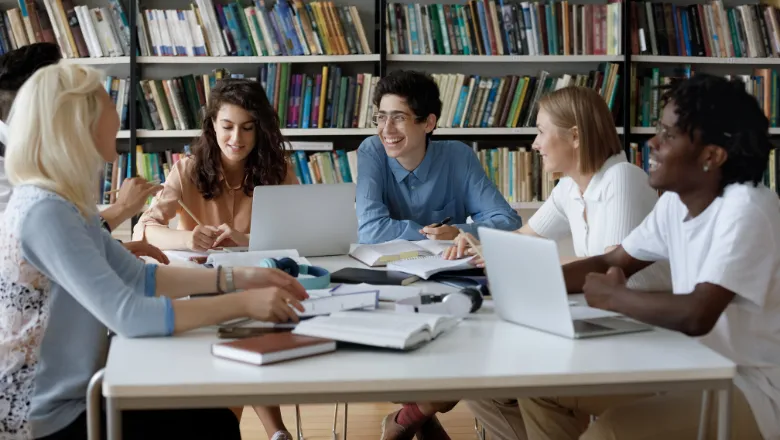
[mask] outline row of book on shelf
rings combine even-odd
[[[107,6],[91,8],[84,6],[74,6],[73,0],[42,0],[43,8],[37,0],[18,0],[19,7],[8,10],[0,15],[0,50],[4,53],[34,43],[45,42],[58,44],[64,58],[112,57],[130,56],[130,32],[128,19],[120,0],[107,0]]]
[[[488,177],[509,202],[528,202],[545,200],[561,176],[543,171],[539,153],[525,146],[517,147],[481,148],[474,142],[473,147]],[[357,150],[347,151],[333,148],[333,142],[291,142],[289,156],[299,184],[315,184],[356,183],[358,177]],[[136,145],[135,165],[136,175],[150,181],[157,180],[165,182],[174,164],[182,158],[191,154],[189,143],[179,152],[168,150],[160,152],[145,152],[142,145]],[[106,163],[103,172],[99,188],[99,203],[108,204],[114,203],[116,199],[116,189],[120,188],[124,180],[133,174],[133,164],[128,153],[121,153],[114,162]]]
[[[675,78],[689,78],[695,74],[694,68],[690,65],[684,65],[674,69],[671,75],[662,75],[659,68],[648,68],[638,72],[634,70],[631,80],[632,94],[631,120],[633,126],[648,127],[655,126],[660,114],[660,98],[662,91],[657,86],[668,84]],[[744,83],[746,91],[756,98],[765,115],[769,120],[771,127],[778,127],[780,112],[780,99],[778,99],[779,88],[777,71],[766,68],[754,68],[752,74],[723,75],[730,79],[738,79]]]
[[[500,0],[470,0],[462,4],[387,3],[386,16],[386,46],[392,54],[492,55],[622,55],[621,21],[622,9],[621,0],[611,0],[605,4],[571,4],[567,1],[531,2],[526,1],[511,3]]]
[[[438,122],[438,127],[525,127],[534,125],[536,103],[546,93],[573,84],[593,88],[600,93],[613,111],[619,107],[619,65],[614,63],[601,63],[598,69],[586,74],[565,74],[556,78],[543,70],[536,76],[509,75],[502,77],[456,74],[432,74],[439,89],[442,102],[442,114]],[[290,63],[260,65],[257,77],[249,78],[260,81],[270,102],[279,116],[281,126],[287,128],[372,128],[371,116],[377,111],[372,99],[378,78],[370,73],[344,74],[338,65],[326,64],[318,74],[292,74]],[[202,109],[207,105],[210,91],[220,79],[245,76],[218,69],[209,74],[199,75],[187,75],[166,80],[140,80],[138,96],[142,128],[152,130],[181,130],[201,128]]]
[[[632,53],[658,55],[724,57],[780,57],[780,10],[772,6],[763,4],[748,4],[724,7],[722,0],[712,0],[708,2],[686,5],[666,3],[640,2],[631,2],[631,21],[630,26]]]
[[[145,9],[139,15],[139,42],[141,56],[256,56],[319,55],[349,55],[368,54],[372,52],[356,6],[336,5],[331,1],[324,1],[278,0],[269,9],[263,0],[250,1],[248,6],[244,6],[245,2],[238,0],[224,4],[210,0],[197,0],[188,10],[166,9]]]

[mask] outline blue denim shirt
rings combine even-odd
[[[451,217],[450,224],[476,236],[478,225],[504,230],[515,230],[521,227],[522,221],[487,176],[476,155],[471,148],[459,141],[430,141],[422,163],[413,171],[406,171],[396,159],[388,157],[378,136],[373,136],[363,141],[358,151],[357,211],[360,243],[380,243],[395,239],[422,240],[426,237],[418,232],[423,227]],[[472,217],[473,223],[466,225],[467,217]]]

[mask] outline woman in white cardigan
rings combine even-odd
[[[571,236],[575,253],[577,259],[603,254],[620,243],[652,210],[658,198],[657,192],[649,186],[647,173],[626,160],[610,111],[602,97],[594,89],[583,87],[566,87],[553,92],[540,99],[537,120],[538,133],[532,147],[541,154],[545,172],[563,175],[545,202],[523,227],[515,232],[556,240]],[[387,416],[383,422],[382,439],[401,439],[420,431],[427,437],[443,438],[441,426],[435,421],[435,413],[450,411],[455,402],[408,403],[400,410]],[[523,426],[516,401],[481,401],[468,403],[471,409],[491,432],[508,432],[503,428],[512,420],[511,427]],[[655,263],[629,278],[629,286],[639,290],[670,290],[671,281],[668,263]],[[444,258],[453,259],[476,254],[463,236],[456,238],[456,245],[445,251]],[[484,264],[476,255],[471,262],[481,268]],[[468,236],[475,243],[479,242],[472,236]],[[525,433],[517,433],[521,439]]]

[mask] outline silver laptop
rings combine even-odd
[[[341,184],[259,186],[254,189],[249,249],[251,251],[289,249],[296,249],[301,256],[306,257],[341,255],[348,254],[351,243],[357,243],[357,221],[355,205],[356,185],[352,183]]]
[[[587,307],[570,307],[556,244],[551,240],[480,227],[479,233],[487,271],[487,275],[496,311],[501,319],[536,329],[571,338],[582,338],[651,330],[653,327],[619,315],[578,319],[572,315],[572,310],[592,315],[607,314]]]

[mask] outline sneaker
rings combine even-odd
[[[396,418],[400,410],[386,415],[381,424],[381,433],[380,440],[411,440],[415,434],[414,430],[411,429],[397,423]]]
[[[435,415],[434,415],[424,423],[416,433],[417,440],[450,440],[450,438],[443,427],[440,423]]]
[[[286,430],[281,430],[274,433],[270,440],[294,440],[294,439],[290,432]]]

